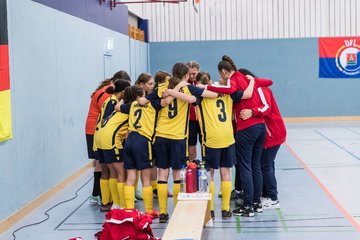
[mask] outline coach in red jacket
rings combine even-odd
[[[261,165],[263,181],[262,203],[264,209],[270,209],[279,208],[280,204],[278,198],[277,183],[275,173],[275,159],[281,144],[285,142],[286,138],[286,130],[285,125],[278,107],[272,92],[268,87],[262,87],[257,89],[262,100],[267,109],[266,111],[261,111],[257,108],[242,110],[240,115],[242,119],[246,120],[252,117],[263,117],[266,125],[266,133],[265,140],[261,156]],[[252,76],[256,79],[255,75],[246,69],[238,69],[241,73]]]

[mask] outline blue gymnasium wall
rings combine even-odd
[[[288,117],[340,116],[360,116],[360,95],[358,91],[360,88],[360,79],[322,79],[318,78],[318,47],[317,39],[296,39],[262,40],[222,41],[209,41],[154,43],[150,43],[150,66],[151,74],[161,69],[170,71],[173,64],[178,61],[187,61],[193,59],[199,61],[202,70],[210,72],[213,80],[217,80],[219,77],[217,70],[217,65],[219,61],[224,54],[231,56],[238,68],[247,68],[260,77],[269,78],[273,79],[274,83],[272,88],[283,116]]]
[[[123,69],[130,72],[130,59],[136,63],[136,72],[147,71],[147,43],[132,43],[126,35],[85,20],[28,0],[8,0],[8,18],[13,127],[13,139],[0,143],[0,197],[0,222],[75,172],[88,163],[84,127],[90,101],[90,94],[105,77],[111,77],[116,71]],[[107,37],[114,38],[115,48],[112,52],[113,56],[104,58],[104,42]],[[144,59],[137,59],[141,52]]]

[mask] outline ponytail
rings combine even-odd
[[[105,91],[106,93],[110,94],[114,94],[115,92],[115,86],[111,85],[112,86],[107,87]]]
[[[100,84],[91,95],[92,97],[95,93],[96,92],[101,89],[107,85],[108,85],[113,81],[110,79],[106,79],[104,80],[100,83]]]
[[[204,85],[207,85],[209,82],[210,78],[210,74],[207,72],[199,72],[196,77],[196,81]]]
[[[131,102],[135,101],[138,97],[142,97],[144,94],[144,92],[143,88],[138,85],[134,85],[132,86],[126,87],[124,91],[124,97],[123,99],[125,104]]]
[[[229,56],[225,55],[224,55],[218,65],[218,70],[221,71],[224,69],[230,72],[232,71],[236,71],[237,70],[236,66],[233,61]]]
[[[249,75],[255,78],[257,78],[257,76],[247,69],[243,68],[239,68],[241,69],[238,69],[238,72],[242,73],[244,75]]]

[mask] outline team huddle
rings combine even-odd
[[[196,158],[196,140],[199,133],[203,160],[211,175],[210,190],[212,197],[210,206],[212,218],[215,218],[214,203],[214,169],[220,169],[222,206],[221,211],[222,218],[230,218],[232,214],[249,217],[254,216],[254,212],[262,212],[263,208],[279,208],[274,162],[279,147],[285,141],[286,133],[285,126],[270,88],[271,80],[258,78],[244,68],[238,70],[230,57],[224,55],[218,66],[220,82],[212,84],[209,73],[199,72],[200,66],[194,60],[187,63],[177,63],[173,66],[171,74],[159,70],[154,77],[147,73],[142,73],[136,81],[135,85],[131,86],[130,78],[125,71],[117,72],[113,78],[103,81],[92,95],[86,128],[89,158],[97,160],[94,175],[94,185],[92,198],[102,199],[100,210],[108,211],[112,208],[134,208],[136,187],[139,174],[142,184],[142,196],[146,215],[152,219],[159,218],[159,223],[166,223],[169,218],[167,208],[168,192],[168,180],[171,167],[173,178],[173,198],[175,207],[180,189],[180,170]],[[235,188],[232,192],[230,170],[234,165],[236,170]],[[153,197],[158,198],[160,211],[153,210]],[[230,198],[236,199],[236,207],[232,212],[230,208]]]

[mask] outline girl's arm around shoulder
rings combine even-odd
[[[119,102],[115,107],[115,110],[122,113],[129,114],[131,105],[131,103],[128,103],[124,104],[123,102]]]
[[[250,80],[248,87],[245,90],[241,99],[247,99],[251,98],[253,93],[255,80],[254,79],[252,76],[248,75],[245,76]]]
[[[166,92],[168,94],[172,97],[185,101],[185,102],[192,103],[196,102],[196,97],[191,95],[187,95],[187,94],[176,91],[173,89],[167,89]]]

